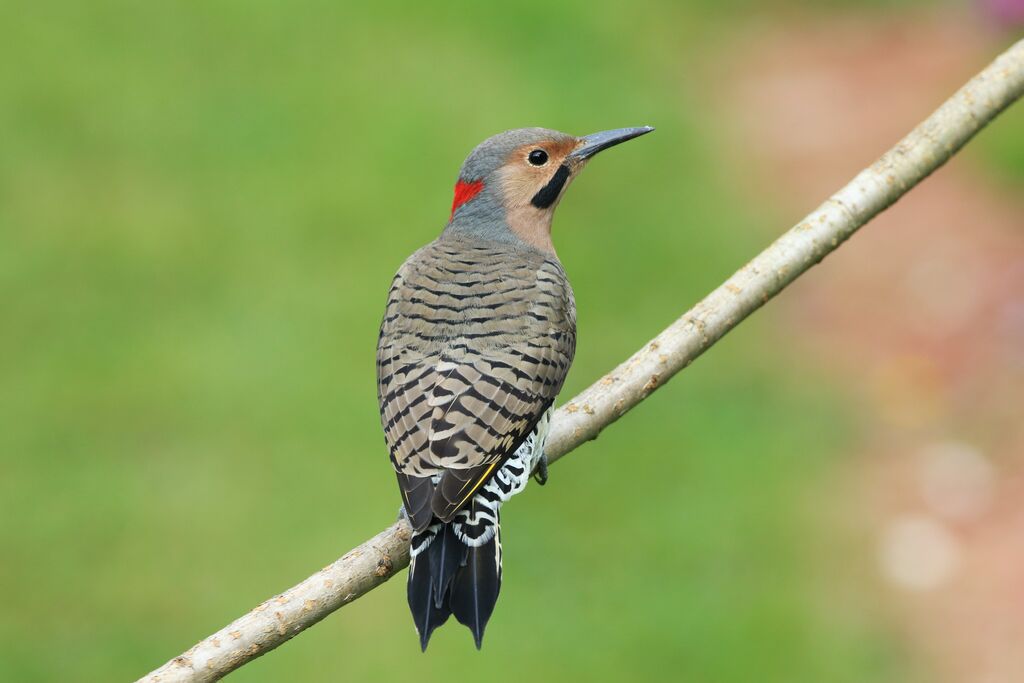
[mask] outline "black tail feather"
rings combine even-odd
[[[493,611],[500,590],[501,576],[500,543],[497,531],[490,541],[478,547],[468,547],[455,535],[453,523],[442,523],[415,534],[413,544],[417,548],[424,542],[423,536],[434,535],[428,546],[412,559],[407,588],[408,603],[420,638],[421,648],[425,651],[433,631],[446,622],[451,613],[472,631],[477,648],[481,647],[485,627]]]
[[[432,632],[446,622],[451,613],[446,600],[439,606],[435,606],[435,600],[433,595],[434,583],[430,569],[429,555],[433,548],[427,548],[428,557],[415,557],[410,565],[410,573],[407,585],[407,594],[408,602],[420,640],[421,648],[425,652]]]
[[[481,546],[469,549],[465,565],[456,576],[451,588],[449,606],[456,619],[472,631],[477,649],[481,648],[485,628],[495,606],[500,591],[501,579],[500,541],[496,532],[494,539]]]
[[[448,601],[449,587],[465,560],[468,549],[457,537],[454,531],[453,524],[447,523],[442,526],[433,542],[427,550],[430,572],[433,582],[433,598],[435,609],[441,609]]]

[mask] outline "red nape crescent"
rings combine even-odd
[[[483,189],[484,185],[482,180],[467,182],[459,180],[455,185],[454,196],[451,212],[452,217],[457,209],[477,195]]]

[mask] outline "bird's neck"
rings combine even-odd
[[[443,234],[448,237],[475,239],[487,242],[508,244],[511,249],[527,249],[551,255],[556,254],[551,238],[551,226],[553,209],[540,209],[527,203],[509,207],[495,188],[485,187],[475,193],[471,201],[465,201],[457,206]]]
[[[553,213],[549,210],[543,210],[530,205],[507,209],[506,218],[508,229],[526,244],[539,251],[553,255],[556,253],[551,237],[551,228]]]
[[[493,220],[467,220],[467,217],[461,217],[450,222],[441,235],[445,238],[503,244],[513,251],[530,250],[557,257],[550,233],[551,216],[538,216],[524,208],[508,210],[503,217]]]

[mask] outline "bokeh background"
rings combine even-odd
[[[506,128],[541,125],[581,134],[619,126],[655,124],[657,133],[602,155],[572,188],[555,221],[556,243],[578,294],[580,342],[566,397],[617,364],[878,155],[1023,32],[1019,2],[841,2],[426,3],[236,2],[10,2],[0,4],[0,662],[3,681],[112,681],[138,678],[274,593],[283,590],[393,521],[399,500],[380,434],[374,383],[374,344],[389,279],[404,257],[443,228],[458,165],[477,141]],[[404,601],[404,574],[234,676],[232,680],[429,680],[960,681],[1024,681],[1024,105],[1016,106],[942,170],[627,417],[553,469],[549,486],[524,492],[505,514],[506,582],[481,653],[461,627],[442,628],[422,656]]]

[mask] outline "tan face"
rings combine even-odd
[[[574,159],[567,160],[568,155],[582,143],[578,140],[570,138],[566,140],[546,141],[522,146],[510,153],[507,163],[498,171],[509,225],[514,232],[529,245],[554,254],[554,249],[550,236],[551,223],[554,210],[567,188],[586,161]],[[565,177],[566,171],[559,171],[563,164],[568,170],[568,175],[562,182],[555,177],[560,173]],[[534,200],[540,195],[540,207]]]

